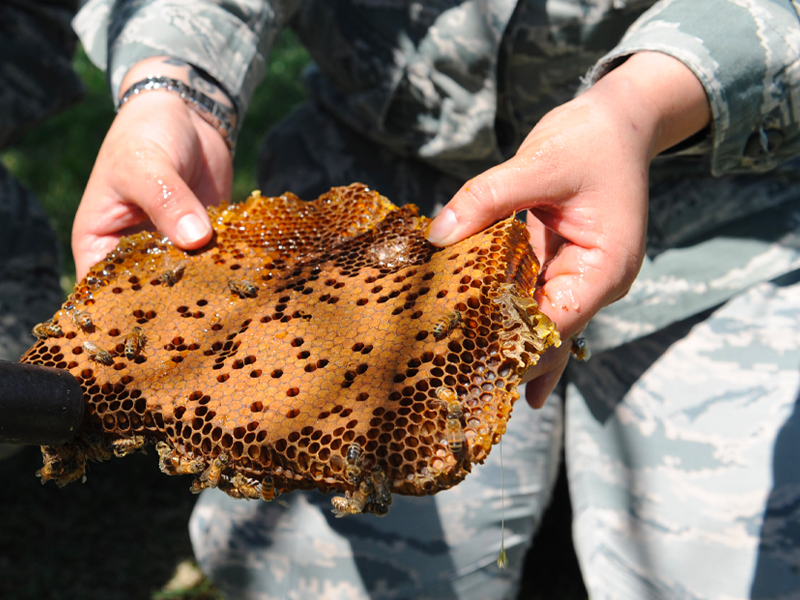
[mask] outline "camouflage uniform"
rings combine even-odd
[[[71,57],[75,47],[76,39],[70,27],[70,20],[77,9],[77,0],[31,2],[19,0],[0,4],[0,145],[0,150],[4,150],[17,141],[33,126],[77,100],[83,92],[82,83],[71,67]],[[49,318],[61,303],[59,247],[53,231],[35,196],[10,174],[0,162],[0,359],[14,361],[34,342],[30,329],[37,323]],[[0,458],[8,451],[9,447],[0,447]]]
[[[265,192],[293,191],[310,198],[328,187],[360,179],[399,202],[414,201],[430,212],[445,203],[464,180],[512,155],[536,121],[637,51],[658,50],[684,62],[703,82],[712,110],[712,126],[658,158],[652,165],[647,260],[629,296],[600,313],[585,332],[599,352],[588,365],[573,365],[543,412],[518,408],[511,420],[505,450],[511,564],[518,569],[525,544],[548,497],[560,441],[560,409],[564,398],[567,466],[575,510],[574,533],[579,560],[592,598],[780,598],[800,595],[800,494],[795,473],[800,445],[795,431],[800,347],[797,272],[800,267],[800,192],[797,185],[800,148],[800,28],[797,3],[786,0],[593,0],[418,2],[395,0],[306,0],[215,4],[184,0],[142,0],[125,4],[92,0],[75,24],[96,63],[106,64],[115,99],[126,68],[140,59],[166,53],[199,66],[218,80],[245,110],[279,28],[293,26],[316,62],[306,75],[311,100],[273,130],[265,142],[259,176]],[[290,508],[232,501],[213,490],[202,495],[190,526],[198,561],[219,586],[235,598],[496,598],[513,596],[516,575],[503,575],[496,569],[498,450],[460,486],[429,499],[396,499],[389,518],[331,519],[328,499],[312,494],[291,494]]]

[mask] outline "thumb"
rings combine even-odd
[[[481,231],[497,221],[525,208],[525,204],[532,196],[532,185],[520,185],[520,157],[515,157],[499,165],[466,182],[432,222],[427,232],[427,240],[438,246],[450,245]],[[529,183],[531,179],[530,173],[525,178]]]

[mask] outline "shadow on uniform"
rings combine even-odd
[[[588,596],[582,577],[572,541],[572,512],[566,473],[565,463],[562,456],[560,469],[550,505],[545,512],[538,531],[534,537],[533,544],[526,555],[518,600],[585,600]]]
[[[611,352],[604,352],[593,355],[590,362],[586,365],[571,363],[567,372],[569,381],[577,386],[584,397],[591,413],[598,422],[605,424],[612,415],[616,407],[624,398],[633,386],[652,365],[664,355],[671,346],[685,337],[693,327],[703,321],[719,307],[714,307],[674,324],[656,333],[636,340]],[[620,352],[624,352],[624,359],[620,359]],[[611,405],[608,399],[613,399]]]
[[[424,497],[413,503],[399,503],[392,508],[388,518],[412,524],[414,532],[424,532],[425,539],[417,536],[399,536],[395,526],[389,531],[381,527],[383,521],[376,518],[356,518],[338,519],[330,512],[330,497],[317,496],[312,501],[321,507],[331,529],[349,540],[359,573],[366,589],[372,592],[388,589],[399,591],[406,590],[409,597],[422,597],[417,586],[424,585],[425,598],[452,599],[459,598],[448,579],[437,580],[437,576],[452,577],[455,567],[449,555],[449,548],[444,541],[444,533],[433,497]],[[416,565],[395,561],[392,556],[381,552],[380,548],[396,548],[400,545],[409,546],[411,556],[421,557],[425,564]],[[431,578],[427,581],[423,580],[426,576]]]
[[[763,516],[757,562],[751,592],[751,598],[763,598],[794,597],[800,588],[800,559],[797,555],[796,545],[800,532],[800,445],[800,390],[792,413],[783,426],[776,439],[773,455],[773,484]],[[774,280],[777,285],[788,286],[800,282],[800,270]],[[785,587],[776,590],[776,582],[781,582]],[[785,572],[788,568],[790,575]]]

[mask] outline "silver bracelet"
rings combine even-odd
[[[232,154],[234,153],[236,141],[236,125],[237,117],[235,109],[231,109],[214,100],[204,93],[190,86],[179,80],[163,76],[150,76],[131,85],[122,96],[117,113],[132,98],[144,92],[158,90],[163,90],[177,94],[207,122],[219,131]]]

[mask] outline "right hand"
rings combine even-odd
[[[91,267],[113,250],[122,236],[145,229],[158,229],[177,246],[185,250],[200,248],[210,240],[213,231],[204,206],[215,205],[230,197],[233,173],[230,153],[220,133],[206,122],[177,95],[168,91],[154,90],[134,97],[121,109],[104,140],[75,218],[72,234],[72,244],[78,280],[82,279]]]

